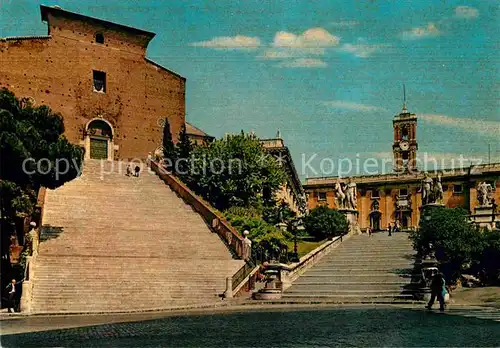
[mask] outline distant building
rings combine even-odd
[[[305,200],[305,193],[301,183],[288,147],[286,147],[279,131],[278,132],[276,138],[272,139],[260,139],[261,143],[266,151],[277,158],[279,163],[284,167],[287,176],[287,180],[276,194],[277,201],[283,201],[288,204],[291,210],[300,215],[304,213],[307,208]]]
[[[357,209],[359,213],[358,221],[361,229],[365,230],[369,227],[373,230],[387,229],[390,223],[393,227],[396,222],[404,229],[416,228],[420,220],[422,201],[422,183],[426,174],[416,168],[416,162],[418,146],[416,134],[417,124],[417,115],[408,112],[405,104],[401,113],[395,116],[393,120],[394,140],[393,145],[394,173],[388,174],[342,177],[307,178],[304,186],[307,196],[307,202],[309,210],[323,204],[333,208],[338,208],[335,192],[335,186],[337,182],[343,184],[351,181],[357,184]],[[500,163],[491,164],[475,165],[465,168],[456,168],[426,173],[435,181],[439,172],[442,176],[441,181],[443,192],[443,203],[446,208],[461,207],[468,210],[472,216],[479,205],[477,198],[477,192],[476,188],[480,182],[486,182],[492,189],[491,195],[495,202],[500,202]],[[492,214],[491,220],[500,220],[499,212]]]
[[[186,128],[186,133],[188,137],[188,138],[193,144],[205,146],[209,144],[215,140],[215,137],[209,135],[200,129],[191,124],[187,122],[185,122]]]
[[[163,120],[167,117],[175,142],[185,120],[185,78],[147,58],[145,49],[156,34],[150,32],[94,18],[64,10],[56,6],[50,7],[41,5],[41,19],[48,24],[48,34],[44,36],[0,38],[0,88],[5,87],[14,92],[17,97],[26,97],[38,105],[45,104],[63,116],[65,125],[65,134],[70,141],[86,148],[86,158],[111,159],[144,158],[162,144]]]

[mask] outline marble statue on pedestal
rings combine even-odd
[[[335,196],[337,209],[344,209],[345,207],[345,200],[346,196],[338,179],[335,185]]]
[[[434,202],[441,204],[443,203],[443,189],[441,181],[441,174],[438,174],[438,176],[435,182],[433,187],[434,195]]]
[[[432,191],[433,181],[426,172],[424,178],[422,182],[422,204],[424,205],[432,203],[432,199],[431,195]]]
[[[356,185],[354,182],[350,182],[347,186],[345,197],[345,206],[346,208],[356,210],[357,208]]]
[[[246,230],[244,231],[243,250],[243,255],[242,255],[244,260],[249,260],[251,256],[251,252],[252,248],[251,247],[252,243],[250,239],[248,237],[249,233],[250,232]]]
[[[491,184],[487,184],[487,183],[483,181],[478,184],[477,189],[477,199],[480,206],[488,206],[492,205],[492,200],[491,193],[493,190]]]

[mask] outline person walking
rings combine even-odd
[[[126,176],[131,176],[132,174],[132,169],[130,164],[129,164],[126,169]]]
[[[430,285],[431,291],[431,298],[429,302],[426,307],[427,309],[431,310],[436,298],[439,302],[440,306],[440,311],[444,311],[444,307],[445,301],[444,299],[446,291],[445,285],[445,281],[443,276],[441,272],[436,272],[433,277]]]
[[[388,227],[389,236],[392,236],[392,227],[390,223],[389,222]]]
[[[140,167],[138,166],[135,167],[135,172],[134,176],[137,177],[139,177],[140,169]]]
[[[7,300],[8,298],[7,304],[8,312],[10,313],[14,312],[19,311],[19,306],[18,304],[20,299],[19,294],[20,290],[19,286],[21,285],[24,280],[24,279],[17,283],[15,279],[13,279],[10,281],[12,282],[7,285],[6,289],[7,293]]]

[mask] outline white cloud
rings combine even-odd
[[[322,59],[306,58],[301,58],[289,61],[285,61],[278,64],[277,67],[296,68],[323,68],[327,67],[327,63],[321,60]]]
[[[273,45],[274,47],[285,48],[324,48],[337,46],[340,41],[340,38],[331,34],[326,30],[322,28],[312,28],[299,35],[288,32],[282,31],[276,33],[274,38]]]
[[[404,39],[420,39],[428,37],[434,37],[440,35],[440,31],[439,30],[434,23],[428,23],[427,26],[423,27],[416,27],[411,29],[411,30],[403,32],[402,35]]]
[[[468,19],[477,18],[479,15],[479,10],[475,8],[467,6],[457,6],[455,9],[455,17],[464,19]]]
[[[260,46],[262,41],[257,37],[252,37],[240,35],[237,35],[233,37],[216,37],[210,40],[192,43],[189,45],[193,46],[209,48],[220,49],[254,49]]]
[[[491,121],[469,118],[463,118],[453,117],[445,115],[431,114],[423,114],[418,117],[425,122],[437,124],[445,126],[452,127],[467,131],[473,133],[489,136],[493,136],[497,137],[500,133],[500,122],[495,121]]]
[[[347,20],[340,20],[342,21],[331,22],[330,25],[337,28],[351,28],[358,25],[359,24],[357,21]]]
[[[376,106],[363,104],[340,100],[334,100],[332,101],[324,101],[323,104],[325,106],[337,109],[343,109],[357,111],[368,112],[379,111],[383,111],[384,109],[380,107]]]
[[[298,58],[305,57],[313,55],[315,56],[324,55],[324,49],[318,48],[305,48],[301,49],[291,48],[272,48],[264,51],[262,55],[256,57],[260,59],[265,59],[274,60],[279,59]]]
[[[385,45],[372,45],[360,43],[356,44],[345,44],[341,46],[340,50],[346,52],[350,53],[357,57],[362,58],[366,58],[373,54],[374,53],[380,50]]]

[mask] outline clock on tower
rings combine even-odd
[[[393,121],[394,137],[393,149],[394,165],[394,170],[397,172],[411,172],[417,170],[416,163],[418,145],[416,139],[416,134],[417,118],[415,114],[408,112],[406,107],[406,103],[404,103],[402,112],[394,117]]]

